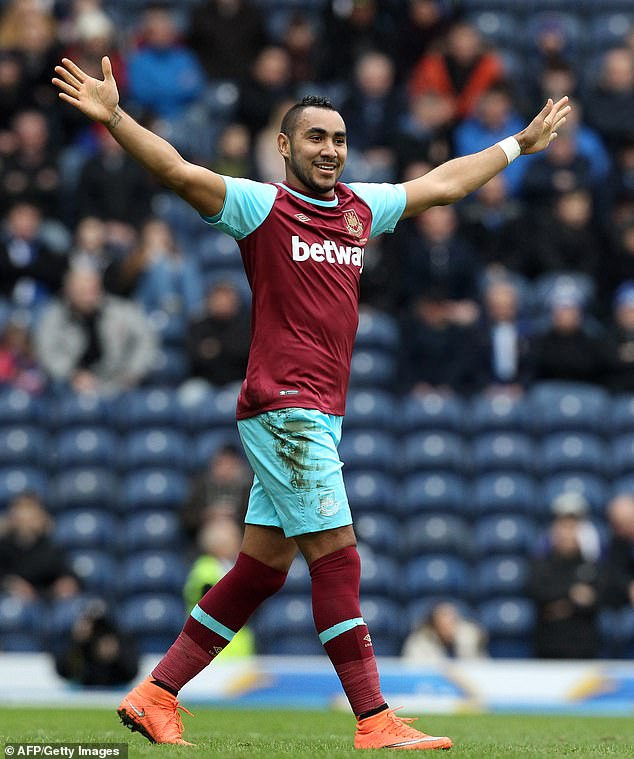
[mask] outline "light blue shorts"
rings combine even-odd
[[[351,524],[352,518],[344,486],[337,446],[340,440],[343,417],[325,414],[316,410],[297,408],[286,408],[265,412],[256,416],[238,421],[238,428],[247,457],[255,474],[245,521],[249,524],[280,527],[287,537],[331,529]]]

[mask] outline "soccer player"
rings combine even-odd
[[[103,81],[90,77],[66,57],[55,69],[59,97],[90,118],[104,124],[126,151],[197,210],[206,222],[231,235],[238,242],[252,293],[252,338],[247,374],[237,404],[238,425],[245,452],[255,473],[241,551],[234,566],[194,607],[179,636],[148,678],[125,697],[117,710],[124,724],[154,742],[185,744],[176,695],[181,688],[215,658],[263,601],[280,589],[298,548],[310,566],[314,620],[317,633],[339,677],[357,721],[354,745],[358,749],[386,748],[420,750],[451,748],[451,739],[423,734],[390,710],[381,692],[371,639],[359,606],[360,563],[338,453],[353,343],[357,326],[359,283],[367,238],[393,230],[398,220],[416,215],[433,205],[453,203],[483,185],[522,153],[534,153],[549,146],[570,109],[566,98],[548,103],[524,130],[479,153],[451,160],[423,176],[403,184],[345,184],[338,181],[346,162],[347,142],[345,122],[326,98],[306,97],[284,115],[276,145],[285,162],[285,182],[266,184],[223,176],[185,161],[168,142],[144,128],[122,110],[109,58],[102,58]]]

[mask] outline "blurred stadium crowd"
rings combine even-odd
[[[0,509],[4,509],[4,563],[0,557],[0,650],[37,650],[58,645],[95,594],[115,603],[115,621],[146,650],[162,650],[179,630],[183,616],[181,591],[199,531],[240,517],[249,478],[238,455],[233,418],[236,384],[244,375],[249,338],[248,291],[237,247],[134,165],[108,133],[59,101],[49,80],[64,54],[98,77],[102,55],[109,54],[125,108],[194,161],[221,173],[274,182],[284,173],[274,142],[283,112],[302,94],[328,94],[347,121],[350,149],[344,180],[397,182],[419,175],[452,157],[479,150],[521,129],[549,97],[570,96],[575,110],[548,152],[522,159],[457,206],[434,208],[366,247],[359,332],[353,360],[349,409],[341,452],[364,558],[364,611],[379,653],[399,654],[404,637],[438,600],[448,598],[485,629],[491,655],[541,655],[634,656],[634,11],[631,0],[202,0],[149,4],[142,0],[0,0]],[[260,652],[316,653],[306,570],[298,562],[282,594],[255,621]],[[38,582],[15,582],[24,546],[42,558],[39,541],[66,549],[68,560]],[[587,650],[550,651],[533,637],[535,621],[555,623],[554,638],[597,637]],[[571,578],[556,599],[539,595],[546,572]],[[21,523],[15,504],[24,492],[37,495],[56,522],[29,506]],[[571,548],[561,522],[575,527]],[[561,495],[578,499],[561,512]]]

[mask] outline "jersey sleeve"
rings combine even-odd
[[[405,210],[406,202],[406,193],[402,184],[377,183],[351,183],[347,186],[368,205],[372,213],[372,226],[370,236],[374,237],[385,232],[393,232],[396,225]]]
[[[203,220],[237,240],[241,240],[258,228],[268,216],[272,208],[277,192],[277,187],[247,179],[222,176],[225,183],[226,191],[225,201],[222,210],[214,216],[202,216]]]

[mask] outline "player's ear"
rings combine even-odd
[[[285,158],[290,158],[290,141],[288,135],[280,131],[277,138],[277,142],[278,152]]]

